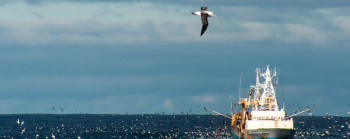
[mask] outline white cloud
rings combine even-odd
[[[271,31],[268,24],[261,23],[257,22],[249,22],[241,24],[247,29],[247,33],[249,34],[250,39],[257,40],[265,40],[271,36]]]
[[[309,42],[319,44],[321,44],[328,41],[329,34],[326,34],[328,33],[321,30],[318,30],[308,26],[297,24],[286,24],[287,31],[291,33],[290,34],[286,34],[285,40],[288,42]]]
[[[166,98],[164,101],[163,106],[164,109],[168,110],[172,110],[174,107],[174,105],[171,99],[170,98]]]
[[[349,27],[350,21],[350,16],[337,16],[339,17],[335,17],[333,20],[333,23],[339,27],[339,31],[342,33],[344,33],[348,35],[350,35],[350,25]]]
[[[212,95],[208,95],[204,94],[204,95],[193,96],[192,99],[195,103],[202,104],[212,103],[216,102],[216,97]]]
[[[241,6],[217,6],[212,10],[218,13],[218,18],[209,18],[210,24],[207,31],[204,36],[199,36],[201,28],[200,17],[191,15],[190,12],[197,10],[196,7],[177,5],[172,5],[165,3],[135,2],[130,3],[122,2],[109,3],[101,2],[88,3],[68,2],[43,2],[41,6],[37,6],[29,5],[23,2],[15,2],[2,7],[0,11],[2,17],[0,24],[4,27],[9,29],[4,32],[0,33],[1,38],[0,43],[16,43],[28,45],[72,44],[85,45],[146,44],[145,43],[169,42],[174,43],[180,42],[184,43],[189,42],[226,42],[230,43],[241,42],[254,42],[269,41],[291,43],[309,43],[315,45],[330,43],[336,39],[346,41],[350,34],[349,27],[347,26],[348,16],[340,15],[335,14],[341,9],[336,8],[328,9],[319,9],[315,8],[298,11],[292,7],[282,10],[278,8],[274,8]],[[340,28],[340,31],[331,28],[335,26]],[[26,9],[17,11],[13,9]],[[238,16],[243,14],[248,16]]]

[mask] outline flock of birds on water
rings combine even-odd
[[[42,122],[34,127],[30,124],[34,122],[27,122],[29,120],[22,117],[23,119],[18,118],[16,122],[11,122],[14,124],[17,131],[15,137],[43,138],[49,138],[53,139],[58,138],[83,138],[98,137],[99,134],[110,134],[108,137],[119,138],[185,138],[231,138],[230,125],[230,121],[220,116],[214,115],[195,115],[190,112],[194,109],[189,107],[189,110],[173,115],[162,114],[160,113],[140,115],[127,114],[119,115],[92,115],[83,114],[78,110],[76,110],[77,114],[72,114],[78,117],[76,121],[68,122],[63,118],[56,118],[57,122],[53,125],[50,125],[50,130],[45,132],[39,131],[49,127],[46,127],[50,123]],[[350,117],[329,116],[329,112],[324,115],[326,116],[307,116],[295,117],[295,126],[296,130],[294,138],[311,138],[315,137],[320,138],[350,138]],[[51,109],[64,113],[66,111],[61,107],[57,106]],[[14,134],[10,135],[0,135],[0,137],[9,138],[13,137]],[[301,106],[297,104],[296,109],[301,110]],[[95,116],[89,120],[83,117]],[[215,118],[206,118],[209,116],[217,117]],[[24,121],[26,119],[26,124],[32,126],[26,126]],[[201,106],[191,106],[198,108]],[[69,125],[73,123],[74,126]],[[108,122],[103,122],[107,120]]]
[[[66,115],[58,116],[52,115],[48,115],[49,118],[42,118],[37,121],[30,121],[34,120],[24,116],[18,116],[26,120],[26,122],[19,118],[15,121],[7,121],[8,124],[6,128],[13,130],[8,136],[3,133],[0,133],[0,138],[48,138],[52,139],[59,138],[97,138],[101,137],[124,138],[230,138],[230,122],[225,119],[224,117],[212,115],[164,115],[149,114],[145,115],[74,115],[70,117]],[[350,138],[350,117],[326,116],[301,116],[299,117],[295,117],[296,131],[294,138]],[[51,119],[51,124],[45,121]],[[6,131],[3,126],[1,130]],[[106,136],[101,136],[101,135],[109,134]]]
[[[48,138],[52,139],[59,138],[112,138],[187,138],[210,137],[216,137],[221,136],[225,133],[223,128],[217,128],[218,123],[221,123],[223,118],[221,117],[209,115],[175,115],[169,116],[150,114],[144,115],[45,115],[48,116],[35,121],[25,116],[19,116],[26,120],[26,125],[23,119],[18,118],[16,122],[10,121],[6,121],[7,127],[5,127],[13,131],[7,133],[5,132],[0,132],[0,138]],[[48,117],[52,120],[47,124]],[[4,130],[3,126],[0,130]],[[228,136],[229,134],[224,135]]]

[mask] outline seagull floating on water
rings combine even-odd
[[[201,7],[201,11],[196,12],[192,12],[193,15],[197,15],[201,16],[201,20],[203,25],[202,28],[200,36],[202,36],[206,30],[209,24],[207,18],[212,16],[216,17],[216,16],[213,12],[207,11],[208,7]]]

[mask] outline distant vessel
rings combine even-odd
[[[287,117],[284,108],[280,109],[277,103],[274,87],[277,85],[277,81],[272,79],[277,75],[276,68],[272,74],[270,71],[268,64],[264,73],[263,74],[259,68],[256,69],[256,85],[252,85],[249,94],[248,98],[240,98],[237,105],[239,105],[243,108],[238,112],[236,114],[233,110],[234,104],[231,104],[231,111],[232,118],[231,127],[232,133],[235,138],[264,138],[262,139],[271,138],[293,138],[295,131],[293,125],[293,120],[292,116]],[[266,80],[262,83],[260,81],[260,77],[262,77]],[[254,94],[252,99],[252,93]]]
[[[215,111],[208,108],[203,108],[207,111],[210,111],[219,115],[232,119],[231,124],[231,128],[232,134],[234,138],[245,139],[257,138],[260,139],[288,139],[293,138],[295,131],[292,117],[307,111],[309,111],[313,108],[309,108],[305,110],[289,116],[286,116],[283,103],[283,109],[279,109],[276,97],[274,88],[277,84],[277,80],[272,79],[277,76],[276,68],[271,74],[268,64],[265,72],[262,73],[258,67],[256,70],[256,85],[251,86],[248,98],[239,98],[238,103],[236,104],[231,103],[231,117],[220,113]],[[234,105],[238,105],[242,107],[240,111],[234,113]],[[265,79],[263,83],[260,82],[260,77],[263,77]],[[255,95],[252,98],[252,93]]]

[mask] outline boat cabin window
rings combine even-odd
[[[261,120],[282,120],[285,118],[281,117],[277,116],[279,117],[267,117],[263,116],[261,117],[252,117],[252,119]]]

